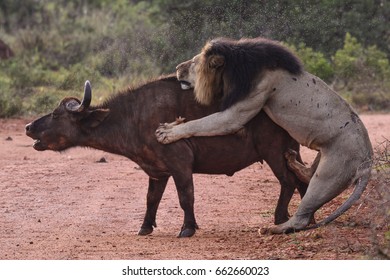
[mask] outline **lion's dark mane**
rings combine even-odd
[[[224,83],[222,109],[223,110],[229,107],[248,96],[250,92],[255,85],[256,80],[261,72],[265,70],[270,70],[283,69],[294,75],[298,75],[303,72],[303,68],[299,59],[288,49],[277,42],[263,38],[234,40],[225,38],[218,38],[209,42],[204,52],[204,56],[217,55],[222,55],[225,60],[223,77]]]

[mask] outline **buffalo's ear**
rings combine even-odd
[[[94,128],[101,124],[102,121],[109,115],[110,111],[109,109],[96,109],[91,111],[90,111],[84,116],[82,120],[81,120],[84,125],[90,128]]]
[[[225,61],[224,57],[220,55],[211,55],[208,60],[208,62],[209,68],[214,69],[215,69],[219,68],[223,66]]]

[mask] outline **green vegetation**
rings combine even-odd
[[[0,61],[0,118],[23,114],[40,114],[50,110],[64,96],[74,95],[80,96],[85,79],[90,79],[94,88],[94,102],[130,84],[134,85],[165,73],[174,72],[178,63],[190,58],[198,52],[206,40],[219,36],[236,38],[264,36],[285,42],[301,57],[307,70],[317,75],[333,86],[356,107],[363,110],[390,110],[390,72],[389,67],[390,45],[389,20],[390,4],[386,1],[346,0],[284,1],[210,0],[201,1],[157,0],[150,1],[122,0],[109,1],[105,0],[0,0],[0,39],[7,43],[16,55],[12,58]]]
[[[135,85],[164,73],[174,72],[177,64],[194,56],[208,39],[221,36],[234,38],[263,36],[282,41],[294,51],[304,62],[306,70],[322,78],[360,110],[377,110],[390,111],[390,31],[389,27],[390,1],[382,0],[286,0],[264,1],[234,0],[153,0],[147,1],[127,0],[0,0],[0,39],[10,46],[16,56],[0,61],[0,118],[31,114],[42,114],[48,112],[65,96],[81,96],[85,79],[90,79],[94,88],[93,102],[97,102],[129,84]],[[390,215],[389,202],[390,163],[389,158],[390,143],[387,139],[382,150],[376,152],[378,162],[375,167],[377,172],[379,200],[375,201],[378,211],[383,211],[384,223],[387,227]],[[390,228],[380,240],[373,225],[373,241],[379,258],[390,258]]]
[[[376,183],[372,185],[377,195],[375,197],[371,202],[374,207],[375,211],[373,214],[371,226],[372,232],[372,251],[369,257],[375,259],[390,259],[390,191],[388,187],[390,183],[390,140],[386,139],[375,148],[374,168],[373,177],[372,179],[376,181]],[[378,227],[383,226],[386,231],[382,234],[378,234]]]
[[[341,84],[341,88],[340,92],[349,97],[349,101],[358,107],[364,107],[369,110],[385,110],[390,108],[390,68],[389,61],[385,53],[379,50],[376,45],[365,48],[353,37],[347,32],[345,39],[344,45],[342,49],[337,50],[333,58],[334,69],[336,80],[335,79],[336,87]]]

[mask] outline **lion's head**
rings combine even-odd
[[[203,51],[192,59],[178,65],[176,68],[177,77],[181,84],[182,89],[194,88],[196,100],[200,103],[206,105],[210,105],[216,97],[222,95],[222,90],[223,82],[222,78],[224,59],[222,56],[216,56],[208,57],[204,55]]]
[[[302,73],[301,61],[289,50],[277,42],[262,38],[234,40],[224,38],[220,38],[209,41],[203,48],[200,54],[196,55],[193,59],[182,63],[177,66],[177,77],[181,84],[183,89],[194,88],[196,100],[202,104],[209,105],[216,99],[222,97],[222,109],[226,109],[247,96],[253,88],[258,82],[264,70],[284,70],[289,72],[294,75],[298,75]]]
[[[176,66],[176,75],[178,80],[181,84],[181,89],[186,90],[194,87],[195,81],[194,79],[196,74],[195,73],[195,62],[197,58],[197,56],[192,59],[184,62],[183,62]]]

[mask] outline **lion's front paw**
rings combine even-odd
[[[157,141],[163,144],[168,144],[174,141],[174,140],[171,139],[170,135],[172,132],[172,127],[168,124],[161,124],[156,131],[155,134]]]
[[[155,133],[158,142],[165,144],[167,144],[171,143],[180,139],[181,138],[177,137],[174,131],[174,128],[185,121],[185,118],[179,117],[174,122],[161,124],[160,125],[157,129]]]
[[[289,227],[288,228],[280,226],[281,225],[274,225],[276,226],[266,227],[262,228],[258,230],[259,235],[270,235],[283,234],[287,234],[295,232],[295,231],[293,228]]]

